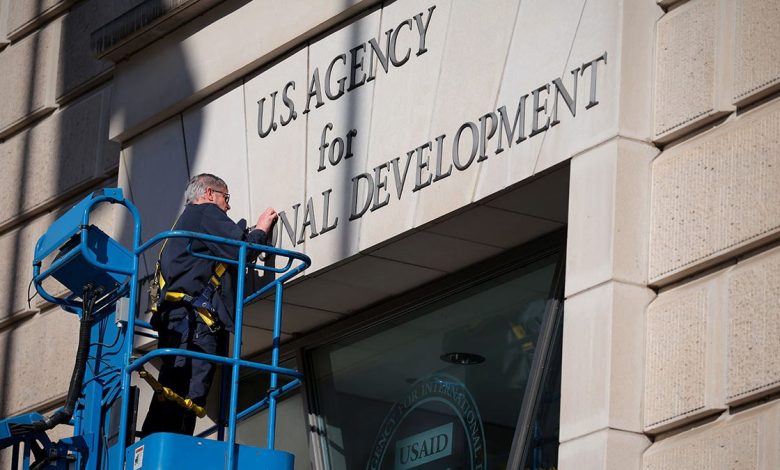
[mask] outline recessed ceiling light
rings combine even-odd
[[[485,357],[477,354],[472,353],[456,352],[451,352],[440,355],[440,359],[446,362],[459,365],[471,365],[480,364],[485,361]]]

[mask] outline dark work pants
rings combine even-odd
[[[158,348],[177,348],[209,354],[224,354],[226,332],[222,331],[213,334],[192,310],[186,307],[182,307],[158,314],[162,316],[157,324],[159,337]],[[158,380],[162,385],[170,388],[182,397],[192,399],[194,403],[200,406],[205,405],[216,367],[215,363],[178,356],[163,356]],[[194,431],[196,417],[194,413],[169,400],[159,399],[155,396],[152,401],[141,431],[142,437],[157,432],[169,432],[192,435]]]

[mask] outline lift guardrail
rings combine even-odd
[[[222,396],[218,423],[191,440],[218,433],[217,441],[222,442],[226,452],[225,469],[236,469],[239,461],[236,433],[237,423],[264,408],[268,408],[268,451],[274,452],[277,399],[300,384],[303,377],[300,372],[279,366],[283,288],[285,283],[311,265],[311,259],[302,253],[199,233],[175,230],[160,233],[141,244],[141,220],[137,208],[122,196],[122,189],[107,189],[88,196],[56,221],[37,243],[34,262],[33,284],[42,298],[82,317],[85,313],[83,306],[87,289],[101,292],[90,313],[94,319],[89,346],[92,365],[86,372],[81,388],[80,406],[73,417],[74,437],[50,445],[66,455],[72,454],[83,468],[98,470],[108,463],[111,468],[124,469],[129,456],[141,446],[148,436],[135,443],[129,442],[128,427],[131,398],[131,374],[153,359],[165,356],[181,356],[214,362],[230,369],[230,399],[226,410]],[[160,242],[171,238],[188,238],[188,253],[193,256],[235,266],[237,271],[235,321],[232,353],[227,357],[174,348],[157,349],[135,358],[135,336],[152,336],[149,323],[139,319],[139,268],[142,255]],[[241,359],[244,306],[273,291],[274,297],[274,323],[270,365]],[[90,223],[90,213],[101,203],[120,204],[130,212],[133,222],[132,250],[128,250]],[[240,413],[237,408],[239,375],[242,367],[270,374],[270,389],[267,395]],[[195,241],[217,243],[238,248],[238,259],[230,259],[193,251],[192,246]],[[246,270],[273,273],[272,280],[247,296],[244,291]],[[262,253],[286,260],[283,266],[268,266],[247,260],[248,253]],[[56,295],[47,291],[43,283],[53,277],[70,290],[68,295]],[[120,323],[116,317],[116,303],[129,296],[128,315]],[[114,446],[108,444],[109,422],[119,426]],[[14,445],[16,457],[21,439],[3,440],[2,422],[0,422],[0,447],[4,442]],[[59,254],[43,272],[43,261],[59,249]],[[176,436],[171,442],[187,446],[186,436]],[[279,388],[279,375],[291,377],[292,381]],[[25,463],[29,467],[28,448],[32,443],[25,441]],[[187,469],[187,455],[182,455],[182,465]],[[106,337],[114,337],[113,342],[105,342]],[[119,420],[109,414],[119,412]],[[120,400],[119,410],[115,409],[116,400]],[[271,458],[267,462],[285,461]]]

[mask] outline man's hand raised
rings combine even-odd
[[[267,234],[269,234],[272,227],[278,216],[277,212],[272,208],[269,207],[259,215],[255,228],[262,230]]]

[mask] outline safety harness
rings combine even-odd
[[[207,285],[203,288],[198,296],[194,297],[186,293],[182,292],[167,291],[161,303],[160,291],[164,289],[166,284],[160,268],[160,262],[158,258],[155,270],[155,274],[150,288],[151,306],[152,313],[156,315],[163,302],[168,302],[173,303],[184,302],[194,308],[205,325],[213,332],[219,331],[222,326],[217,317],[211,299],[220,286],[222,277],[228,268],[222,263],[217,263]],[[156,290],[156,294],[151,293]]]
[[[167,291],[161,300],[161,294],[166,284],[161,268],[161,260],[162,254],[167,244],[168,239],[165,239],[158,255],[155,267],[155,272],[149,288],[149,297],[152,314],[157,315],[163,303],[176,303],[183,302],[190,305],[197,313],[205,325],[213,332],[220,330],[222,326],[217,317],[216,312],[211,302],[213,296],[221,285],[221,279],[227,270],[226,264],[216,263],[208,282],[196,298],[183,292]],[[171,401],[186,409],[190,410],[201,419],[206,413],[204,408],[196,404],[189,398],[185,398],[179,395],[171,389],[162,385],[142,367],[138,374],[151,386],[157,399]],[[172,231],[181,217],[180,214],[171,228]]]
[[[159,252],[155,267],[155,272],[150,285],[149,292],[151,311],[155,316],[164,302],[176,303],[183,302],[190,305],[196,311],[203,322],[213,333],[220,330],[222,326],[217,317],[216,312],[211,302],[212,297],[221,285],[221,279],[227,270],[226,264],[216,263],[214,270],[208,282],[197,297],[181,292],[167,291],[162,299],[160,294],[166,284],[161,268],[161,258],[168,241],[167,237]],[[180,219],[181,213],[171,228],[172,231]]]

